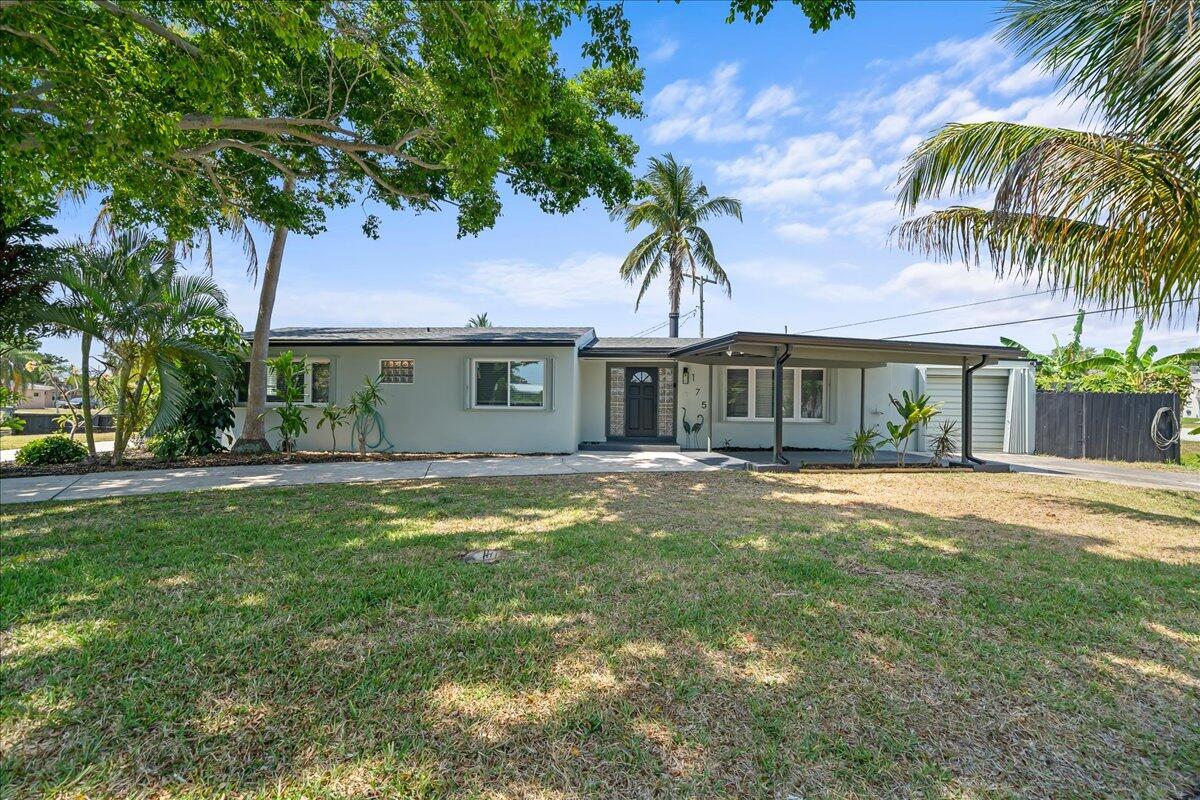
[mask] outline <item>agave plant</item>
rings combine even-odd
[[[939,424],[937,433],[928,444],[928,448],[932,455],[932,463],[939,466],[953,452],[958,449],[958,442],[955,433],[957,422],[953,420],[944,420]]]

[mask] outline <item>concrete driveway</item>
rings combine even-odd
[[[55,476],[0,479],[0,504],[55,500],[64,501],[182,491],[247,488],[410,479],[608,473],[708,471],[721,468],[677,452],[596,453],[555,456],[534,456],[495,458],[474,458],[361,463],[295,464],[104,472],[78,476]]]
[[[1200,492],[1200,473],[1194,471],[1170,470],[1108,462],[1085,461],[1040,455],[1019,455],[1004,453],[979,453],[978,456],[986,461],[1009,464],[1014,472],[1020,472],[1051,475],[1069,478],[1100,481],[1143,488],[1152,488]]]

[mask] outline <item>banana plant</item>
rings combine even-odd
[[[1158,357],[1158,346],[1152,345],[1141,351],[1144,332],[1144,321],[1140,319],[1135,322],[1129,343],[1124,353],[1108,347],[1099,355],[1080,362],[1081,368],[1090,373],[1081,382],[1084,388],[1103,391],[1143,392],[1158,391],[1175,391],[1185,394],[1190,385],[1189,366],[1200,364],[1200,349],[1195,348],[1179,353]]]
[[[1025,353],[1027,357],[1037,362],[1037,372],[1036,377],[1038,388],[1049,390],[1061,390],[1069,388],[1072,382],[1087,370],[1081,365],[1094,354],[1094,349],[1083,347],[1081,341],[1086,311],[1081,309],[1076,316],[1071,339],[1066,345],[1062,345],[1057,335],[1053,335],[1054,348],[1047,354],[1038,353],[1013,339],[1006,337],[999,337],[1002,345],[1019,349]]]

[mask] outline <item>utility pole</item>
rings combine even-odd
[[[693,284],[693,289],[699,283],[699,337],[704,338],[704,288],[705,284],[718,284],[717,280],[703,276],[696,275],[694,268],[690,276]]]

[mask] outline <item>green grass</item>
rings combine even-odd
[[[1200,471],[1200,442],[1194,441],[1183,441],[1181,444],[1181,465],[1190,469]]]
[[[0,511],[2,643],[0,710],[0,772],[11,797],[691,797],[1179,797],[1196,788],[1200,752],[1200,496],[1029,476],[942,474],[783,476],[707,473],[314,486],[3,507]],[[506,548],[510,556],[492,566],[462,564],[455,555],[480,546]]]
[[[19,434],[11,435],[7,433],[0,437],[0,449],[18,449],[30,442],[42,439],[55,434]],[[94,434],[94,441],[112,441],[115,434],[111,432],[98,432]],[[86,443],[85,435],[81,432],[74,437],[79,441]]]

